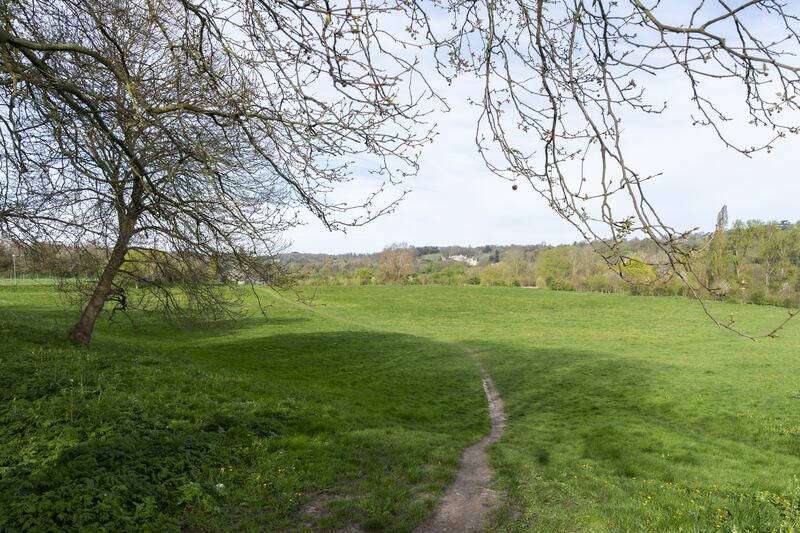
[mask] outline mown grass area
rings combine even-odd
[[[101,321],[91,349],[72,349],[63,338],[74,312],[63,308],[52,286],[23,285],[0,290],[0,530],[163,531],[289,531],[332,530],[354,526],[377,531],[408,531],[430,513],[437,495],[455,473],[462,448],[489,429],[478,371],[462,350],[454,345],[399,333],[374,331],[281,303],[271,306],[269,323],[253,318],[234,330],[167,326],[157,319],[139,316],[132,323]]]
[[[800,322],[792,324],[779,338],[752,343],[717,329],[705,318],[697,304],[683,299],[474,287],[370,288],[329,288],[317,292],[327,311],[382,328],[475,347],[504,397],[510,424],[503,439],[491,448],[492,463],[509,500],[495,527],[498,531],[794,531],[800,529]],[[723,316],[733,314],[741,326],[764,330],[786,315],[784,309],[720,304],[712,307]]]
[[[237,330],[175,329],[141,317],[136,328],[103,321],[92,349],[75,351],[61,340],[68,318],[47,287],[0,288],[0,443],[0,505],[13,513],[0,516],[0,528],[21,516],[57,522],[69,517],[82,527],[117,516],[124,529],[203,529],[332,530],[354,524],[372,530],[408,531],[429,513],[436,495],[453,474],[462,447],[489,429],[478,374],[464,349],[475,351],[505,398],[509,424],[504,438],[489,449],[499,484],[509,497],[493,528],[498,531],[798,531],[800,517],[800,321],[790,326],[780,338],[753,343],[714,328],[694,302],[678,298],[638,297],[490,287],[365,287],[317,288],[312,309],[263,291],[261,298],[271,306],[268,325],[253,318]],[[720,304],[714,310],[754,329],[765,329],[785,315],[785,309]]]

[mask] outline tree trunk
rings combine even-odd
[[[105,303],[113,288],[113,281],[124,261],[132,233],[128,227],[121,230],[108,261],[101,275],[90,299],[78,320],[69,331],[68,337],[71,342],[76,345],[86,346],[90,343],[96,321]]]

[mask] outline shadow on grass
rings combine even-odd
[[[7,342],[0,345],[0,439],[3,443],[0,459],[0,529],[47,530],[110,528],[126,530],[280,530],[304,522],[333,528],[356,524],[380,531],[408,531],[428,515],[434,501],[418,494],[435,494],[445,486],[457,467],[461,449],[484,433],[488,425],[477,371],[463,352],[453,346],[409,335],[355,331],[323,333],[282,333],[244,339],[226,337],[212,345],[188,345],[170,329],[154,327],[155,341],[174,340],[172,347],[160,342],[137,343],[138,331],[121,340],[104,334],[90,350],[78,350],[53,337],[51,323],[65,320],[62,312],[32,307],[23,311],[0,309],[0,327]],[[336,496],[313,516],[303,516],[308,494],[322,493]],[[216,332],[202,332],[202,338],[216,337]],[[299,321],[286,320],[289,329]]]
[[[412,335],[356,330],[325,332],[302,331],[306,317],[285,317],[279,328],[258,330],[259,319],[246,322],[247,336],[222,335],[214,330],[177,332],[154,321],[133,332],[106,327],[91,350],[74,350],[55,338],[47,325],[63,319],[63,313],[44,308],[0,310],[0,332],[9,343],[0,344],[0,439],[0,506],[13,510],[0,519],[0,527],[19,528],[27,521],[41,529],[90,527],[97,524],[125,529],[289,530],[304,522],[312,529],[337,529],[354,524],[380,531],[408,531],[425,519],[435,502],[431,499],[453,477],[463,447],[485,433],[489,426],[477,371],[465,353],[454,345]],[[574,509],[594,505],[599,494],[611,499],[600,480],[616,484],[615,505],[639,504],[640,479],[694,487],[744,471],[773,444],[746,440],[719,410],[733,399],[714,389],[716,376],[702,373],[686,381],[709,396],[702,400],[691,396],[677,367],[664,359],[626,357],[601,351],[545,350],[511,345],[506,343],[464,341],[477,349],[505,400],[510,425],[504,439],[492,448],[493,461],[503,485],[518,501],[565,515],[565,523],[552,518],[553,531],[570,522]],[[308,495],[324,495],[325,506],[316,508]]]
[[[618,530],[709,530],[727,523],[729,530],[777,531],[797,510],[784,502],[795,501],[796,484],[791,475],[800,468],[800,447],[795,436],[765,429],[769,426],[792,427],[797,416],[789,410],[757,412],[742,401],[745,370],[720,378],[721,371],[708,373],[703,365],[689,365],[677,358],[671,360],[654,351],[649,358],[587,350],[542,350],[475,342],[499,390],[503,393],[510,425],[503,439],[490,451],[501,484],[512,497],[504,518],[507,531]]]
[[[633,477],[640,473],[641,457],[662,446],[646,427],[652,424],[674,427],[677,422],[671,412],[672,403],[659,396],[658,377],[674,371],[672,365],[645,359],[623,359],[599,351],[525,349],[488,343],[475,343],[505,400],[510,429],[506,437],[507,441],[525,442],[532,455],[532,462],[541,465],[558,463],[561,455],[599,461],[622,476]]]
[[[200,341],[229,336],[253,328],[279,326],[293,326],[311,321],[309,317],[263,316],[253,312],[241,318],[228,319],[211,322],[179,317],[166,317],[156,312],[135,311],[113,314],[105,310],[97,320],[92,346],[100,346],[104,349],[114,345],[122,346],[133,343],[139,345],[153,341],[171,344],[190,341]],[[67,343],[67,332],[77,319],[81,311],[64,306],[56,308],[46,305],[17,305],[0,307],[0,319],[15,328],[17,336],[31,342],[50,344]],[[0,335],[4,330],[0,326]]]

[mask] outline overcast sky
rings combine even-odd
[[[439,136],[423,152],[418,175],[406,180],[403,187],[412,190],[395,212],[360,228],[351,228],[345,233],[327,231],[319,221],[309,218],[306,225],[296,228],[287,234],[293,251],[321,253],[375,252],[392,243],[403,242],[413,245],[455,245],[569,243],[582,238],[575,229],[552,212],[537,194],[523,184],[514,192],[509,182],[490,174],[474,147],[474,131],[479,109],[467,104],[468,96],[479,97],[480,85],[476,80],[465,78],[442,90],[453,110],[435,116]],[[649,183],[649,197],[666,222],[682,229],[698,226],[706,230],[713,229],[720,207],[727,204],[730,219],[799,220],[800,181],[796,178],[800,163],[800,137],[789,137],[770,154],[762,153],[751,159],[723,147],[710,129],[692,126],[689,116],[692,108],[684,79],[678,75],[661,76],[647,89],[654,100],[669,100],[670,112],[658,118],[642,117],[626,123],[625,147],[628,159],[664,175]],[[716,98],[723,102],[740,103],[736,88],[720,87]],[[733,125],[733,133],[741,138],[750,134],[749,128]],[[374,187],[374,182],[364,179],[365,187]]]

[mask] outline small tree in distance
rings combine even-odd
[[[408,282],[410,277],[417,271],[417,262],[415,252],[404,243],[395,243],[385,248],[381,255],[378,267],[379,278],[381,282],[398,283],[404,283]]]

